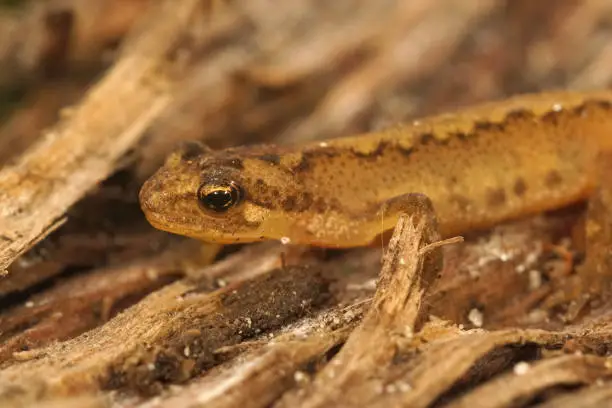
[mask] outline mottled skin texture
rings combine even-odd
[[[612,91],[585,93],[554,93],[526,95],[472,107],[454,113],[427,118],[380,132],[296,146],[255,146],[212,151],[202,146],[191,145],[169,157],[165,165],[143,185],[140,195],[142,207],[149,221],[157,228],[211,242],[229,243],[288,238],[294,243],[331,247],[347,247],[369,245],[383,232],[393,228],[401,211],[410,211],[422,204],[419,193],[430,197],[437,213],[442,235],[448,236],[491,226],[501,221],[563,206],[587,198],[597,183],[595,165],[598,152],[612,150]],[[223,213],[216,213],[199,205],[196,191],[202,185],[222,184],[230,181],[240,186],[244,194],[239,203]]]

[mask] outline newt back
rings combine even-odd
[[[471,107],[454,113],[434,116],[379,132],[295,146],[260,146],[211,151],[202,147],[188,153],[176,153],[142,188],[140,198],[147,218],[158,228],[206,240],[226,243],[286,238],[296,243],[335,247],[367,245],[381,233],[395,226],[398,214],[381,212],[382,205],[389,200],[408,193],[423,193],[433,201],[443,235],[447,236],[490,226],[503,220],[563,206],[588,196],[596,183],[595,158],[600,151],[612,149],[612,91],[586,93],[560,92],[521,96]],[[218,197],[232,198],[232,188],[237,200],[219,211],[207,204],[215,191]]]

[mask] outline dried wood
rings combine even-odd
[[[183,277],[186,268],[205,268],[214,258],[217,252],[212,248],[204,247],[196,242],[183,241],[168,246],[157,254],[132,260],[128,262],[114,266],[103,267],[90,273],[59,282],[57,285],[42,293],[32,296],[25,302],[5,312],[0,319],[0,363],[25,358],[31,354],[31,350],[41,348],[56,341],[66,340],[105,323],[122,309],[136,302],[153,291]],[[217,269],[223,270],[226,263],[215,264]],[[278,253],[269,254],[269,251],[262,251],[262,255],[274,256]],[[209,279],[214,279],[214,271],[210,271]],[[262,261],[261,255],[257,260]]]
[[[372,130],[421,115],[520,92],[554,88],[596,88],[610,85],[610,3],[594,0],[581,2],[555,0],[469,3],[453,0],[425,1],[298,0],[270,5],[269,0],[229,1],[201,1],[175,36],[149,78],[136,83],[168,102],[143,123],[148,137],[135,136],[112,153],[82,147],[86,172],[68,166],[51,173],[32,165],[38,178],[27,178],[20,188],[33,194],[8,208],[42,216],[42,224],[28,224],[33,218],[11,218],[30,232],[66,215],[70,221],[10,266],[10,276],[0,281],[0,333],[4,406],[19,406],[35,400],[38,406],[170,407],[175,406],[264,407],[296,404],[362,406],[602,406],[610,402],[608,356],[611,333],[609,185],[604,182],[589,205],[586,240],[580,233],[583,206],[501,227],[487,233],[467,237],[467,243],[435,249],[445,254],[445,266],[430,289],[425,275],[397,273],[414,264],[396,265],[387,258],[380,281],[379,249],[304,254],[290,263],[313,263],[314,278],[301,266],[269,273],[280,264],[281,246],[251,246],[208,267],[196,243],[152,231],[141,218],[134,192],[180,139],[201,139],[215,147],[248,143],[336,136]],[[81,96],[83,83],[96,83],[106,65],[143,57],[136,39],[174,19],[185,3],[178,2],[132,26],[154,2],[143,0],[80,1],[47,1],[28,17],[1,15],[0,83],[28,83],[28,98],[2,123],[0,159],[21,163],[51,141],[47,138],[31,146],[65,103],[49,94],[52,104],[28,105],[59,79]],[[297,313],[253,319],[265,311],[273,313],[280,304]],[[76,162],[69,145],[59,143],[56,155]],[[129,130],[131,125],[122,107],[109,112]],[[116,163],[129,144],[137,162]],[[53,131],[70,128],[70,109]],[[224,296],[237,302],[222,310],[217,302]],[[117,90],[134,83],[127,70]],[[313,297],[319,302],[303,310],[297,304]],[[119,66],[115,64],[97,86],[106,83]],[[192,290],[182,303],[170,295]],[[54,217],[45,212],[47,201],[53,205]],[[61,24],[64,17],[74,18],[74,24]],[[300,287],[297,298],[287,289]],[[113,102],[117,92],[105,94]]]
[[[115,51],[114,47],[126,33],[132,25],[155,1],[147,0],[91,0],[87,1],[71,0],[51,0],[42,2],[25,0],[12,7],[0,7],[0,86],[11,85],[18,83],[25,84],[31,80],[55,76],[68,67],[73,73],[106,65],[109,54]]]
[[[442,256],[440,247],[428,251],[427,246],[436,243],[439,238],[435,216],[431,207],[423,207],[422,213],[406,215],[401,217],[392,237],[381,274],[377,291],[370,310],[360,325],[351,335],[339,353],[316,377],[310,389],[295,400],[287,397],[279,406],[319,407],[333,405],[358,405],[366,399],[374,391],[363,385],[366,381],[388,366],[396,351],[397,345],[406,336],[410,337],[415,330],[421,310],[424,293],[433,279],[438,275],[442,265]]]
[[[422,354],[416,358],[416,364],[411,365],[409,371],[401,373],[406,368],[398,367],[399,372],[390,377],[396,379],[392,384],[408,384],[409,392],[389,392],[371,405],[379,407],[391,405],[410,407],[428,407],[439,401],[443,400],[445,396],[453,394],[454,389],[459,389],[481,379],[493,377],[496,373],[513,367],[513,363],[525,358],[534,358],[540,348],[556,348],[570,334],[536,330],[503,330],[492,332],[481,332],[477,331],[470,333],[463,333],[433,342],[430,347],[426,347]]]
[[[216,350],[255,336],[262,332],[279,328],[288,321],[323,303],[329,296],[326,288],[329,283],[315,268],[297,267],[289,269],[269,271],[250,280],[229,285],[212,293],[204,281],[180,281],[167,286],[146,298],[128,312],[119,315],[104,326],[66,342],[40,349],[20,358],[22,362],[11,365],[0,373],[0,403],[4,406],[66,396],[75,390],[82,392],[129,387],[147,393],[155,391],[166,382],[182,382],[223,360]]]
[[[567,387],[588,384],[593,384],[597,381],[603,381],[612,375],[612,369],[606,358],[594,356],[586,356],[578,354],[562,356],[545,360],[531,365],[525,362],[518,363],[513,371],[500,376],[477,388],[469,394],[447,405],[448,408],[467,408],[477,405],[484,408],[505,407],[527,403],[544,390],[555,387]]]
[[[350,307],[335,307],[310,318],[305,319],[285,329],[268,342],[263,342],[254,345],[231,366],[209,374],[205,379],[195,381],[180,394],[159,400],[159,407],[168,407],[186,404],[218,408],[239,406],[252,408],[269,406],[285,392],[293,387],[309,380],[308,365],[316,364],[333,346],[338,346],[344,342],[370,303],[366,302]]]
[[[151,13],[148,22],[125,44],[122,56],[107,75],[87,93],[82,102],[56,125],[50,129],[42,140],[28,150],[15,165],[0,170],[0,271],[5,270],[15,259],[61,224],[66,210],[116,168],[118,159],[137,142],[148,125],[170,103],[172,90],[170,73],[173,65],[168,59],[168,53],[175,45],[200,3],[195,0],[185,0],[178,3],[166,1]]]
[[[568,394],[550,398],[547,402],[536,405],[539,408],[572,408],[576,407],[593,408],[605,406],[612,398],[612,389],[606,382],[595,382],[597,384]]]

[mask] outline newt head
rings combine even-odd
[[[280,149],[272,146],[264,151],[256,147],[243,147],[214,151],[198,143],[189,142],[178,151],[169,156],[164,165],[144,183],[139,194],[141,207],[147,219],[154,227],[169,232],[187,236],[209,242],[226,243],[252,242],[267,239],[278,239],[283,236],[286,217],[279,213],[282,209],[281,203],[288,197],[294,197],[298,189],[291,170],[280,164],[279,156],[268,152]]]

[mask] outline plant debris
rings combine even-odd
[[[286,143],[372,131],[424,115],[519,93],[564,88],[577,90],[609,87],[612,82],[612,4],[604,1],[570,1],[357,0],[276,2],[261,0],[53,0],[42,2],[24,0],[0,3],[0,235],[0,329],[0,407],[294,407],[351,406],[462,407],[597,407],[610,404],[611,393],[612,278],[612,159],[599,157],[600,184],[589,202],[441,242],[431,207],[401,218],[390,241],[379,247],[338,251],[296,247],[275,242],[222,247],[156,231],[144,219],[136,197],[141,184],[183,140],[199,140],[214,148],[257,143]]]

